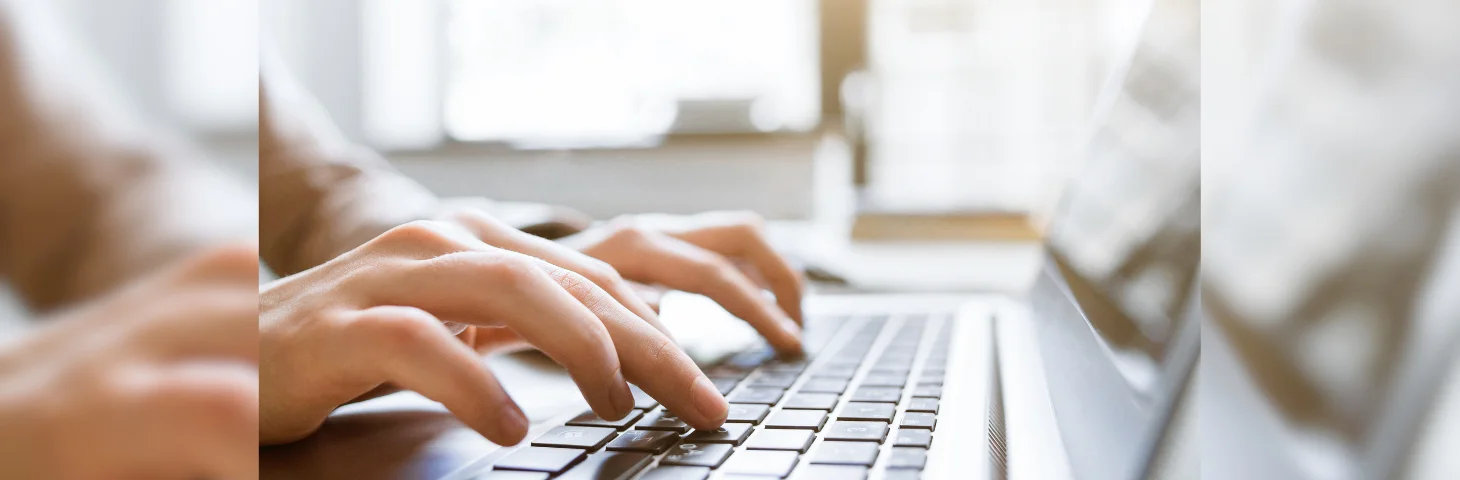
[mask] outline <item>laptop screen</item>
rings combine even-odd
[[[1065,191],[1050,231],[1049,245],[1060,271],[1092,325],[1112,348],[1148,362],[1162,362],[1192,293],[1200,258],[1200,87],[1199,2],[1190,0],[1155,2],[1127,66],[1105,84],[1096,113],[1083,169]]]
[[[1102,85],[1081,167],[1064,191],[1047,238],[1051,261],[1030,295],[1048,391],[1070,466],[1081,478],[1126,480],[1146,477],[1163,444],[1195,365],[1199,340],[1197,278],[1201,257],[1201,165],[1200,4],[1198,0],[1161,0],[1152,3],[1126,61]]]

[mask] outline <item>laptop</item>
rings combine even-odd
[[[1200,310],[1197,275],[1200,256],[1198,2],[1155,2],[1132,54],[1104,86],[1083,173],[1067,188],[1049,231],[1042,270],[1028,295],[865,293],[812,295],[806,302],[805,358],[778,358],[765,344],[756,344],[704,369],[731,404],[728,422],[717,431],[695,431],[636,389],[636,410],[624,419],[609,422],[581,409],[535,425],[523,445],[497,450],[447,474],[446,479],[666,479],[769,478],[816,479],[973,479],[1032,478],[1133,479],[1196,475],[1182,437],[1199,350]]]

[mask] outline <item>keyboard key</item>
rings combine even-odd
[[[786,430],[764,429],[753,433],[746,443],[746,448],[754,450],[791,450],[804,453],[814,440],[814,432],[807,430]]]
[[[796,380],[799,374],[793,373],[780,373],[761,371],[746,379],[747,385],[754,387],[774,387],[782,389],[789,388]]]
[[[556,474],[581,461],[586,455],[583,450],[529,446],[520,448],[497,461],[493,468],[501,470],[520,470],[544,472],[551,474]]]
[[[939,407],[939,398],[923,397],[913,397],[909,403],[907,410],[910,412],[917,412],[938,413]]]
[[[885,471],[884,480],[919,480],[921,477],[921,470],[907,469],[894,469]]]
[[[781,477],[789,475],[799,459],[798,452],[786,451],[746,450],[734,453],[721,469],[724,473]]]
[[[737,380],[741,380],[748,376],[751,370],[730,365],[719,365],[705,372],[708,377],[712,378],[732,378]]]
[[[809,429],[819,431],[825,425],[827,416],[826,411],[816,410],[783,410],[772,413],[765,423],[766,428],[779,429]]]
[[[876,374],[890,374],[897,375],[905,377],[909,375],[910,371],[909,369],[897,368],[878,368],[874,367],[871,371],[871,373]]]
[[[913,397],[927,397],[940,398],[942,393],[942,387],[938,385],[920,385],[914,388],[913,393]]]
[[[767,415],[769,411],[769,406],[765,405],[745,404],[740,404],[730,403],[728,410],[728,414],[726,422],[759,424]]]
[[[910,412],[905,414],[900,425],[903,428],[911,428],[933,430],[936,428],[936,417],[933,413]]]
[[[811,464],[828,464],[870,466],[874,464],[878,454],[878,445],[874,443],[859,442],[824,441],[811,456]]]
[[[664,452],[679,440],[679,435],[671,431],[632,430],[623,433],[608,444],[606,448],[611,451],[631,451],[648,452],[656,454]]]
[[[603,419],[599,417],[591,411],[586,412],[567,422],[566,425],[573,426],[598,427],[614,428],[621,431],[627,429],[643,416],[643,412],[638,410],[631,410],[630,413],[620,420],[612,421]]]
[[[710,469],[705,467],[677,466],[660,466],[645,473],[639,480],[704,480],[710,475]]]
[[[850,378],[854,376],[856,372],[856,368],[847,366],[826,365],[820,367],[813,372],[813,376],[818,376],[842,378]]]
[[[917,347],[918,339],[914,337],[899,337],[894,339],[892,343],[883,352],[884,356],[890,355],[903,356],[915,356],[917,352]]]
[[[791,480],[866,480],[868,472],[868,467],[849,465],[822,465],[812,464],[799,467]]]
[[[930,373],[925,371],[918,379],[919,384],[938,385],[943,385],[945,377],[943,373]]]
[[[547,447],[558,447],[586,449],[592,451],[601,447],[614,437],[615,430],[611,428],[571,426],[562,426],[554,428],[540,436],[532,442],[532,446]]]
[[[855,402],[898,403],[902,396],[902,389],[895,387],[861,387],[854,392],[850,399]]]
[[[781,406],[786,409],[801,409],[824,410],[829,411],[834,408],[838,400],[838,395],[830,393],[801,393],[790,396]]]
[[[883,352],[877,357],[878,363],[888,363],[901,362],[905,361],[910,362],[916,358],[916,349],[897,350],[895,343],[891,349]],[[909,343],[905,343],[905,345],[914,345]]]
[[[762,367],[762,369],[773,372],[782,373],[800,374],[807,366],[809,362],[805,359],[777,359],[766,363]]]
[[[883,358],[874,363],[874,369],[896,369],[901,370],[906,369],[910,369],[913,363],[912,358]]]
[[[918,429],[898,429],[894,437],[894,446],[909,447],[930,448],[932,437],[931,431]]]
[[[472,480],[548,480],[549,474],[542,472],[516,471],[508,470],[491,470],[472,477]]]
[[[894,374],[878,373],[874,372],[868,374],[863,380],[861,385],[865,387],[870,386],[893,387],[901,387],[905,385],[907,381],[906,376]]]
[[[800,387],[799,392],[818,393],[829,393],[840,394],[846,390],[849,381],[844,379],[827,377],[813,377]]]
[[[685,433],[690,430],[690,426],[674,415],[666,410],[662,409],[658,409],[645,415],[643,419],[636,424],[634,428],[638,430],[660,430],[681,433]]]
[[[778,402],[784,394],[785,390],[780,388],[760,387],[752,387],[748,388],[743,388],[730,395],[727,400],[733,403],[747,403],[772,405]]]
[[[894,447],[889,458],[887,467],[890,469],[900,469],[904,468],[919,469],[923,469],[926,462],[927,450],[921,448],[899,447]]]
[[[697,443],[723,443],[727,444],[738,445],[744,441],[749,434],[751,429],[751,425],[742,423],[724,423],[721,428],[714,430],[706,430],[696,429],[684,438],[686,442]]]
[[[649,465],[653,457],[647,453],[629,452],[602,452],[589,455],[583,462],[572,468],[556,480],[625,480],[632,477]]]
[[[740,352],[733,356],[725,362],[725,365],[746,369],[750,369],[760,365],[774,356],[775,352],[768,347],[763,347]]]
[[[891,422],[896,410],[896,406],[891,404],[881,403],[865,403],[851,402],[842,408],[841,413],[836,417],[840,420],[855,420]]]
[[[657,407],[660,404],[645,392],[641,390],[638,386],[630,384],[630,388],[635,402],[635,409],[649,410]]]
[[[740,382],[740,378],[730,377],[709,377],[709,379],[712,383],[722,395],[725,395],[732,391],[736,385]]]
[[[868,441],[881,443],[885,439],[888,429],[888,423],[867,421],[844,421],[838,420],[829,425],[823,434],[824,438],[832,440]]]
[[[718,468],[730,454],[732,450],[731,445],[708,443],[681,443],[670,450],[660,461],[660,465],[676,465]]]

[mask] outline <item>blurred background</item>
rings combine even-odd
[[[257,184],[257,60],[261,50],[276,53],[352,139],[378,149],[400,169],[438,194],[561,204],[603,219],[626,213],[750,209],[773,219],[781,246],[806,265],[864,287],[1022,292],[1040,262],[1039,239],[1068,179],[1081,170],[1102,115],[1112,111],[1101,92],[1127,71],[1152,0],[52,0],[44,2],[53,30],[70,39],[144,121],[185,139],[248,186]],[[1454,446],[1460,443],[1460,368],[1444,341],[1456,338],[1460,232],[1454,133],[1458,109],[1454,7],[1437,0],[1394,9],[1355,1],[1314,2],[1249,0],[1202,4],[1202,299],[1221,321],[1204,326],[1204,341],[1218,328],[1250,337],[1225,340],[1245,350],[1205,356],[1201,382],[1205,467],[1235,466],[1212,476],[1233,479],[1274,464],[1307,468],[1314,478],[1360,478],[1346,468],[1397,461],[1415,478],[1460,478]],[[1395,452],[1385,425],[1424,426],[1417,452]],[[23,326],[24,311],[0,288],[0,334]],[[1287,400],[1273,385],[1302,385],[1308,404]],[[1426,383],[1433,395],[1403,389]],[[1251,442],[1269,436],[1287,444]]]
[[[440,193],[554,202],[601,216],[649,210],[754,209],[775,219],[811,216],[815,152],[828,141],[846,144],[849,116],[870,148],[872,189],[878,198],[917,204],[1028,210],[1039,204],[1052,179],[1068,169],[1072,151],[1092,107],[1094,79],[1106,74],[1129,46],[1146,2],[1135,0],[1009,2],[974,0],[533,1],[497,0],[264,0],[266,40],[321,100],[347,134],[386,151],[400,167]],[[596,182],[608,173],[616,182]]]
[[[127,109],[158,136],[173,137],[191,145],[204,160],[217,164],[247,189],[257,189],[257,67],[259,2],[255,0],[212,0],[204,2],[188,0],[50,0],[28,3],[26,22],[33,22],[44,39],[40,45],[64,51],[64,62],[97,74],[97,78],[87,80],[107,87],[108,99]],[[26,313],[7,288],[0,288],[0,335],[25,327]]]

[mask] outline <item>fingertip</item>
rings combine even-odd
[[[798,355],[803,353],[801,330],[800,327],[788,319],[781,319],[778,323],[781,333],[779,341],[773,342],[776,348],[780,353],[787,354],[794,354]]]
[[[488,439],[500,445],[507,446],[515,445],[521,442],[525,437],[529,428],[529,424],[524,414],[516,406],[503,409],[498,421],[495,435],[489,435]]]
[[[710,380],[703,376],[699,376],[694,383],[692,396],[695,407],[708,428],[718,428],[728,418],[728,402]]]

